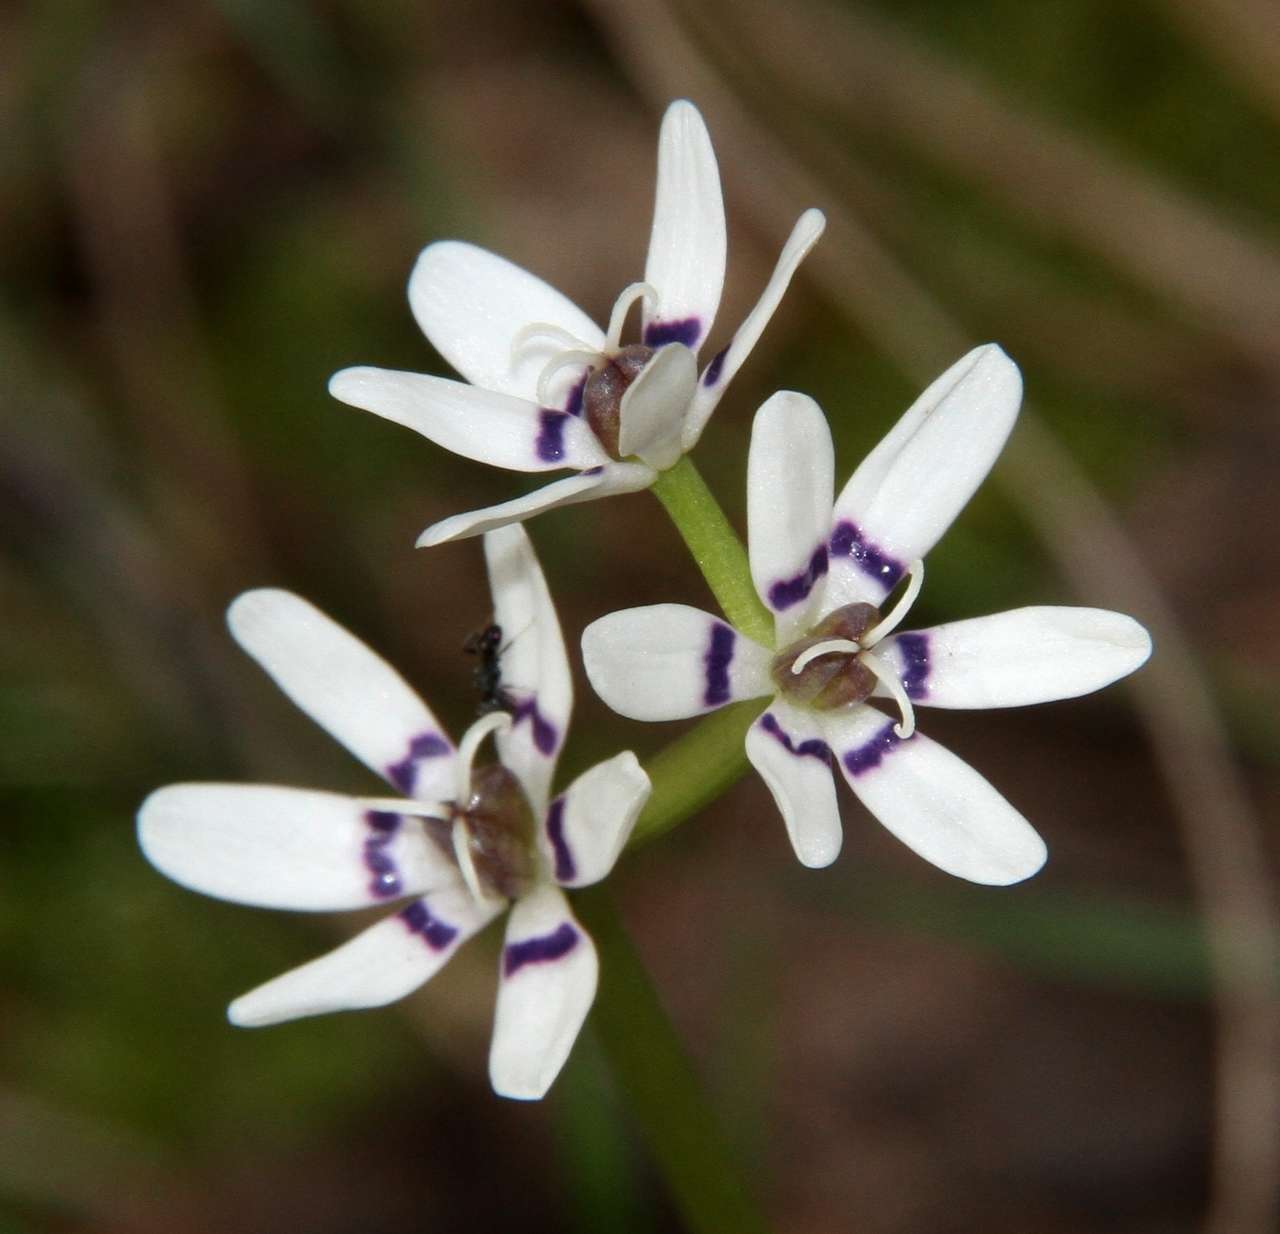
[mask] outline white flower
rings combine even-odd
[[[596,883],[612,868],[650,791],[649,780],[630,751],[598,764],[552,799],[549,788],[572,708],[571,682],[563,640],[546,584],[524,531],[518,525],[485,536],[495,616],[509,642],[500,666],[511,712],[490,713],[473,725],[455,747],[428,708],[387,663],[311,605],[286,591],[258,590],[240,596],[227,614],[232,633],[293,701],[399,792],[395,799],[364,798],[292,788],[233,784],[179,784],[152,793],[138,813],[139,840],[148,859],[168,877],[207,894],[252,905],[316,911],[353,909],[412,898],[395,912],[336,949],[236,999],[227,1012],[233,1023],[250,1027],[331,1011],[383,1005],[410,993],[434,974],[461,944],[510,904],[489,1066],[493,1086],[502,1096],[540,1098],[559,1073],[593,1000],[597,982],[597,953],[559,889]],[[477,748],[492,733],[500,762],[476,766]]]
[[[775,696],[746,736],[746,753],[777,801],[799,860],[815,868],[835,860],[842,837],[831,766],[832,757],[857,798],[899,839],[941,869],[979,883],[1007,884],[1029,877],[1044,863],[1045,845],[1026,820],[971,767],[915,729],[914,707],[978,708],[1020,705],[1082,695],[1139,668],[1151,652],[1149,634],[1128,616],[1090,608],[1026,608],[908,633],[892,633],[919,591],[923,560],[988,472],[1012,428],[1021,400],[1020,373],[997,346],[973,350],[932,384],[860,466],[833,503],[834,448],[819,406],[802,394],[778,393],[757,412],[750,448],[748,487],[749,558],[756,591],[775,617],[776,652],[755,643],[717,617],[673,603],[617,612],[596,621],[583,634],[586,673],[599,695],[620,714],[643,720],[686,718],[741,699]],[[893,699],[902,713],[898,722],[864,701],[874,695]],[[909,583],[893,610],[882,618],[878,608],[904,577]]]
[[[800,216],[759,301],[728,344],[697,374],[697,353],[711,332],[723,288],[726,254],[725,220],[717,163],[704,122],[692,103],[677,100],[667,111],[661,128],[655,207],[644,280],[622,291],[606,331],[544,281],[484,249],[458,241],[437,242],[423,251],[408,282],[410,304],[421,330],[469,384],[433,376],[364,367],[342,370],[331,379],[329,392],[344,402],[382,415],[463,456],[508,469],[531,472],[571,469],[579,473],[512,501],[446,519],[423,532],[420,547],[477,534],[558,506],[645,488],[695,445],[725,389],[761,335],[799,264],[822,232],[826,220],[816,209]],[[637,300],[643,301],[641,342],[625,346],[620,341],[628,312]]]

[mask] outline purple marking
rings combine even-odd
[[[507,945],[504,951],[503,972],[504,977],[510,977],[521,968],[530,963],[541,963],[559,960],[571,951],[579,942],[579,931],[567,921],[561,923],[551,934],[538,936]]]
[[[899,745],[913,738],[899,738],[894,730],[894,722],[890,721],[883,726],[869,741],[858,747],[845,753],[843,757],[844,766],[851,776],[856,777],[879,766],[885,756]]]
[[[569,417],[568,413],[544,408],[539,410],[539,432],[535,442],[536,455],[542,462],[558,462],[564,460],[565,448],[563,439],[565,424]]]
[[[649,323],[644,332],[644,344],[652,348],[657,348],[670,343],[680,343],[693,349],[701,336],[703,328],[699,317],[692,317],[666,322],[656,321]]]
[[[907,571],[905,565],[891,557],[877,546],[866,539],[860,529],[850,521],[844,520],[837,524],[830,537],[830,549],[833,556],[852,558],[856,566],[865,574],[879,582],[887,593]]]
[[[604,466],[598,466],[586,469],[579,474],[592,477],[602,474],[604,470]]]
[[[923,700],[928,694],[927,683],[931,667],[928,636],[923,633],[905,633],[897,636],[895,641],[902,655],[903,667],[901,678],[904,689],[908,697],[913,700]]]
[[[818,738],[809,738],[797,743],[782,727],[772,713],[766,712],[759,722],[762,728],[773,736],[790,753],[798,757],[812,757],[826,762],[831,756],[831,750],[825,742]]]
[[[513,727],[526,719],[531,720],[534,743],[539,752],[548,757],[555,753],[559,737],[557,728],[541,714],[537,706],[536,697],[531,697],[525,701],[518,703],[512,713]]]
[[[581,415],[587,374],[585,372],[581,379],[572,387],[568,393],[564,410],[566,414],[577,417]]]
[[[703,373],[702,382],[705,387],[710,387],[716,384],[719,380],[730,345],[727,345],[716,354]]]
[[[401,816],[393,812],[370,810],[365,813],[364,821],[373,833],[365,839],[363,846],[363,862],[373,876],[369,886],[369,893],[376,899],[382,900],[397,897],[403,893],[403,885],[400,873],[388,850],[401,826]]]
[[[546,829],[554,852],[555,862],[555,878],[562,883],[567,883],[576,877],[576,864],[564,833],[564,818],[565,800],[562,795],[552,802],[547,812]]]
[[[735,630],[718,621],[712,626],[709,646],[704,655],[705,678],[704,705],[709,707],[718,706],[728,702],[731,696],[729,674],[729,668],[733,658],[736,639]]]
[[[814,551],[804,571],[790,579],[780,580],[772,584],[768,593],[768,599],[771,607],[777,611],[781,611],[806,599],[819,579],[828,573],[828,554],[825,544],[820,544]]]
[[[458,928],[433,915],[423,900],[417,900],[409,905],[398,914],[411,933],[419,935],[434,951],[441,951],[448,947],[459,934]]]
[[[451,753],[451,748],[447,740],[436,732],[427,732],[411,737],[406,755],[386,768],[386,774],[389,780],[406,795],[412,795],[417,777],[418,766],[422,761]]]

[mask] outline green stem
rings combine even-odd
[[[758,598],[751,578],[747,554],[720,506],[690,459],[685,455],[675,466],[660,474],[652,489],[672,519],[699,567],[726,617],[741,633],[767,647],[774,646],[773,619]]]
[[[607,893],[598,886],[575,896],[574,910],[589,930],[601,956],[601,987],[590,1022],[626,1095],[631,1109],[691,1234],[764,1234],[768,1228],[750,1196],[723,1133],[704,1096],[687,1054]]]

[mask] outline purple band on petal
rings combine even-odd
[[[877,731],[873,737],[862,745],[846,752],[843,756],[843,763],[850,775],[856,777],[879,766],[885,756],[898,746],[912,738],[899,738],[895,732],[895,723],[890,721]]]
[[[907,571],[905,565],[893,558],[865,538],[861,530],[852,522],[845,520],[837,524],[830,537],[830,549],[833,557],[849,557],[864,574],[880,583],[887,593]]]
[[[709,644],[703,658],[705,673],[704,705],[709,707],[718,706],[728,702],[731,696],[729,674],[729,669],[733,658],[737,634],[732,628],[719,622],[712,625]]]
[[[401,816],[393,812],[370,810],[365,813],[364,819],[371,832],[363,843],[363,860],[372,877],[369,887],[370,894],[376,899],[388,899],[402,895],[403,885],[399,869],[387,850],[398,832],[402,822]]]
[[[576,864],[564,833],[564,818],[565,800],[562,796],[555,799],[548,809],[546,823],[547,834],[553,850],[555,861],[554,875],[558,882],[565,883],[571,881],[576,875]]]
[[[770,586],[767,597],[770,605],[775,611],[782,611],[806,599],[810,594],[818,579],[826,575],[828,571],[828,553],[825,545],[820,545],[814,551],[805,570],[790,579],[780,580]]]
[[[903,664],[901,678],[904,689],[909,698],[917,702],[928,696],[927,684],[931,666],[928,635],[921,633],[905,633],[897,636],[896,643],[902,657]]]
[[[417,900],[402,910],[398,915],[412,933],[419,935],[434,951],[441,951],[448,947],[458,935],[458,928],[433,915],[423,900]]]
[[[726,356],[730,345],[726,345],[716,355],[707,366],[702,377],[702,384],[706,387],[710,387],[716,384],[720,378]]]
[[[644,344],[652,348],[657,348],[670,343],[680,343],[691,348],[695,347],[702,334],[702,324],[700,318],[693,316],[688,318],[666,322],[654,321],[647,326],[644,332]]]
[[[564,459],[565,451],[563,438],[566,421],[570,418],[567,413],[544,408],[539,411],[539,432],[535,442],[536,455],[542,462],[558,462]]]
[[[404,757],[386,768],[387,778],[406,795],[413,795],[418,767],[422,761],[451,753],[451,747],[447,740],[437,732],[425,732],[410,739],[407,752]]]
[[[534,744],[540,753],[548,757],[554,754],[558,746],[559,736],[558,729],[539,712],[535,696],[517,704],[512,712],[513,727],[526,719],[530,720]]]
[[[581,415],[587,374],[585,372],[582,377],[568,392],[564,409],[566,414],[577,417]]]
[[[551,934],[538,936],[507,945],[504,951],[503,970],[504,977],[510,977],[521,968],[532,963],[540,963],[558,960],[565,956],[577,945],[580,935],[573,925],[566,921],[561,923]]]
[[[772,713],[766,712],[759,721],[762,728],[769,733],[791,754],[798,757],[812,757],[822,761],[828,761],[832,753],[826,742],[818,738],[808,738],[797,743],[782,727]]]

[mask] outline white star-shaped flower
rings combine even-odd
[[[421,330],[466,381],[361,366],[341,371],[329,383],[334,397],[409,427],[457,454],[502,468],[530,472],[572,469],[577,473],[510,502],[445,519],[423,532],[420,547],[477,534],[559,506],[647,487],[696,444],[714,407],[762,333],[800,262],[824,230],[820,211],[806,211],[795,225],[767,287],[728,345],[698,372],[698,352],[708,337],[722,296],[726,257],[725,218],[717,163],[704,122],[693,104],[680,100],[669,106],[660,132],[655,208],[644,279],[622,291],[604,331],[566,297],[535,276],[488,251],[460,241],[436,242],[423,251],[409,280],[409,302]],[[643,303],[640,342],[622,345],[625,320],[637,299]]]
[[[1013,426],[1022,396],[1018,369],[992,344],[969,353],[931,385],[855,472],[833,503],[834,461],[830,432],[820,408],[807,396],[783,391],[757,412],[750,446],[748,485],[749,559],[755,590],[774,616],[776,649],[767,649],[709,613],[674,603],[620,611],[596,621],[583,632],[586,673],[601,698],[622,715],[649,721],[693,716],[738,700],[774,696],[747,734],[745,751],[776,799],[799,860],[814,868],[834,861],[843,840],[831,767],[832,758],[856,796],[897,837],[936,867],[978,883],[1010,884],[1035,874],[1047,856],[1043,842],[1027,821],[972,767],[915,729],[914,707],[977,708],[1015,706],[1087,694],[1137,669],[1151,653],[1148,633],[1128,616],[1091,608],[1033,607],[906,633],[893,633],[920,589],[922,561],[988,473]],[[901,712],[897,721],[865,700],[874,696],[892,699]],[[882,617],[879,608],[903,578],[908,584],[892,610]]]
[[[403,901],[397,911],[330,952],[234,1000],[227,1013],[234,1024],[253,1027],[331,1011],[383,1005],[410,993],[438,971],[458,946],[509,905],[489,1068],[493,1086],[502,1096],[540,1098],[560,1071],[594,998],[598,978],[595,946],[573,916],[561,887],[582,887],[605,877],[619,854],[650,791],[649,780],[630,751],[594,766],[553,799],[549,789],[572,706],[571,680],[561,631],[540,569],[523,529],[516,525],[485,536],[495,618],[509,643],[501,661],[503,700],[511,707],[480,718],[455,747],[432,713],[396,672],[361,642],[301,598],[279,590],[256,590],[240,596],[227,614],[232,633],[295,703],[398,791],[397,798],[364,798],[294,788],[235,784],[179,784],[159,790],[144,802],[137,820],[142,851],[159,870],[190,888],[228,900],[282,909],[333,911]],[[500,761],[478,765],[476,752],[492,734]]]

